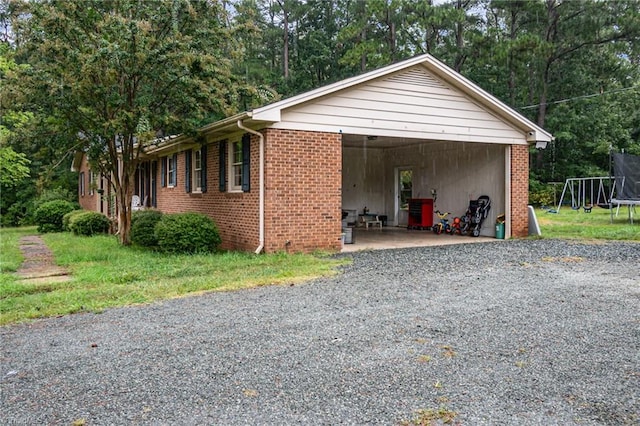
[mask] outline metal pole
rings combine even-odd
[[[609,156],[609,183],[611,191],[610,194],[609,200],[610,220],[611,225],[613,222],[613,216],[612,201],[614,185],[612,182],[612,145],[610,145]]]

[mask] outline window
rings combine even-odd
[[[228,192],[249,192],[250,188],[250,173],[251,139],[249,134],[245,134],[240,141],[229,142],[223,141],[220,145],[220,191],[226,191],[224,179],[229,183]],[[222,159],[226,157],[228,160],[227,165],[228,175],[224,175],[223,169],[224,165]]]
[[[193,153],[193,174],[194,192],[201,192],[202,188],[202,150],[195,150]]]
[[[400,196],[400,209],[408,210],[408,202],[412,195],[412,182],[413,178],[412,174],[412,170],[408,169],[399,171],[399,182],[400,186],[399,190]]]
[[[160,175],[161,179],[161,187],[172,187],[176,186],[177,180],[177,154],[173,154],[172,156],[166,157],[161,157],[161,171]]]
[[[95,183],[95,179],[94,172],[90,170],[89,173],[88,178],[89,176],[89,195],[94,195]]]
[[[85,174],[84,172],[80,172],[79,177],[79,190],[80,196],[85,196]]]
[[[199,149],[193,150],[190,149],[185,152],[185,189],[187,193],[202,193],[206,192],[206,168],[207,148],[206,145]]]
[[[177,155],[175,154],[172,156],[168,157],[167,164],[168,162],[167,169],[167,184],[170,188],[176,186],[177,180]]]
[[[229,151],[230,159],[230,175],[229,179],[230,185],[229,191],[242,191],[242,145],[241,141],[231,142]]]
[[[219,145],[219,189],[222,193],[226,191],[233,192],[250,192],[250,134],[245,134],[240,141],[221,141]]]

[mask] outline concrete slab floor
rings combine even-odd
[[[482,236],[478,237],[444,234],[438,235],[429,230],[409,230],[403,227],[395,227],[371,228],[367,229],[359,227],[353,229],[354,239],[354,244],[343,244],[342,252],[353,252],[363,250],[374,250],[398,248],[417,247],[445,245],[469,243],[477,243],[493,241],[498,241],[493,237],[488,237]]]

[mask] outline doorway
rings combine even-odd
[[[413,170],[409,167],[397,167],[395,170],[395,217],[394,224],[397,226],[407,226],[408,222],[408,201],[413,195]]]

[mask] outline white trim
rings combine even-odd
[[[259,155],[260,156],[259,163],[259,245],[254,252],[256,255],[263,251],[265,243],[265,195],[264,162],[265,146],[264,135],[245,126],[240,118],[237,122],[237,127],[259,137]]]
[[[552,135],[511,108],[463,76],[428,54],[424,54],[357,76],[350,78],[259,108],[254,109],[250,114],[254,121],[279,122],[283,110],[366,82],[375,79],[418,65],[424,66],[427,70],[497,114],[498,116],[514,125],[522,131],[529,142],[554,140]]]
[[[227,179],[228,185],[227,192],[233,193],[242,192],[242,144],[241,140],[229,140],[227,143],[227,156],[228,166]],[[236,164],[234,161],[234,148],[237,143],[240,150],[240,161]],[[235,185],[235,181],[236,175],[234,167],[238,163],[240,169],[239,171],[240,181],[239,185]]]
[[[202,148],[198,149],[194,149],[192,152],[192,156],[191,163],[192,161],[191,180],[192,187],[190,192],[197,194],[202,193],[202,162],[207,160],[202,158]],[[200,169],[196,168],[197,163],[196,158],[199,154],[200,160]],[[197,185],[197,180],[200,180],[200,186]]]
[[[318,99],[391,74],[416,66],[422,66],[430,73],[478,103],[483,108],[492,112],[500,119],[510,124],[523,133],[521,140],[503,139],[498,142],[471,137],[461,134],[446,139],[467,142],[515,144],[545,142],[554,140],[551,134],[469,80],[429,54],[424,54],[363,74],[349,78],[249,111],[242,112],[222,120],[205,125],[198,132],[212,139],[225,138],[238,127],[236,123],[241,122],[245,126],[250,126],[254,129],[267,127],[274,128],[287,128],[293,130],[320,131],[360,134],[370,134],[371,130],[363,133],[361,129],[339,129],[329,126],[305,126],[298,128],[294,125],[280,123],[283,111],[301,104]],[[159,140],[157,144],[146,149],[147,154],[168,150],[182,144],[192,143],[192,139],[184,135],[178,135]],[[418,138],[440,139],[437,134],[426,133],[412,136]],[[399,136],[397,132],[392,134],[382,129],[376,129],[377,136]],[[405,134],[400,137],[412,137]]]
[[[512,227],[511,226],[512,217],[511,206],[511,146],[506,146],[505,149],[505,216],[505,239],[511,238]]]
[[[410,198],[413,198],[413,178],[414,166],[398,166],[394,168],[394,217],[394,226],[400,226],[399,219],[401,209],[400,204],[401,193],[400,188],[400,172],[407,170],[412,172],[412,193]]]
[[[166,184],[167,188],[173,188],[177,186],[177,157],[174,157],[175,154],[171,154],[167,156],[166,179]],[[174,178],[172,183],[171,178],[172,173]],[[170,167],[173,162],[173,169]]]

